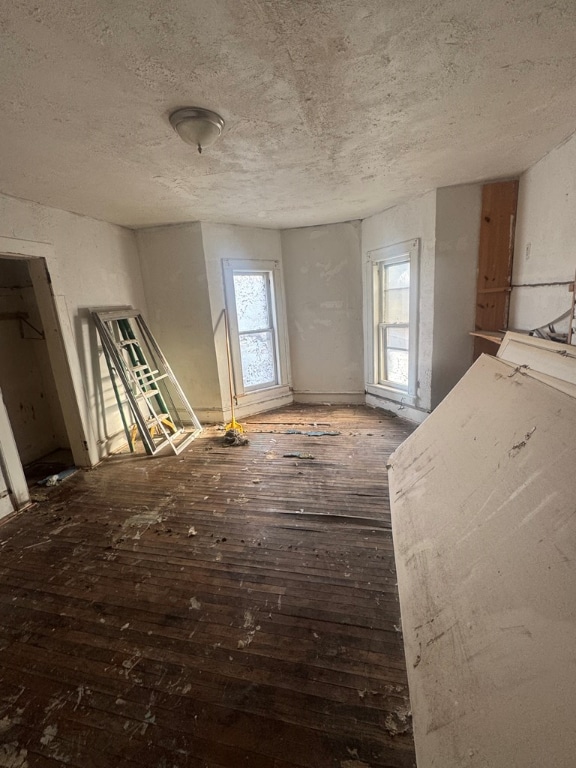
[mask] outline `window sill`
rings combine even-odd
[[[405,391],[392,388],[384,385],[371,383],[366,385],[366,392],[371,395],[410,406],[415,406],[417,403],[417,397]]]

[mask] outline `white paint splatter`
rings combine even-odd
[[[77,522],[71,522],[62,525],[56,528],[51,531],[50,532],[51,535],[55,535],[60,533],[65,529],[79,525],[79,523]]]
[[[134,668],[141,660],[142,656],[141,652],[138,649],[133,656],[129,659],[127,659],[122,662],[122,667],[124,667],[126,679],[129,675]]]
[[[0,744],[0,768],[29,768],[29,764],[27,758],[27,750],[24,748],[20,748],[17,742],[13,742],[5,744]]]
[[[201,608],[201,604],[197,599],[196,597],[191,597],[189,603],[189,610],[198,610]]]
[[[129,528],[138,528],[135,534],[132,538],[135,540],[139,540],[142,533],[144,533],[153,525],[162,523],[166,518],[159,513],[148,510],[133,515],[125,520],[122,525],[122,532],[126,532]],[[115,541],[122,538],[122,536],[113,536]]]
[[[256,616],[256,609],[247,609],[244,613],[244,619],[243,628],[248,630],[245,638],[238,641],[237,645],[238,649],[243,650],[251,644],[257,631],[261,629],[260,625],[255,626]]]
[[[0,721],[0,735],[7,733],[13,726],[21,722],[21,718],[15,717],[17,718],[11,718],[5,715]]]
[[[149,725],[154,725],[156,721],[156,717],[152,714],[151,707],[146,713],[144,717],[144,722],[140,729],[140,734],[144,735]]]
[[[77,689],[77,699],[76,704],[74,708],[74,711],[76,711],[81,702],[85,692],[84,686],[80,685]]]
[[[57,734],[58,730],[57,725],[47,725],[44,730],[42,736],[40,739],[41,743],[46,746],[50,744],[53,740]]]
[[[48,705],[44,711],[46,716],[43,721],[45,721],[51,716],[53,712],[57,711],[63,708],[68,700],[68,694],[59,694],[61,695],[52,697]]]

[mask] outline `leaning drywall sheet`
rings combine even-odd
[[[507,332],[497,353],[497,357],[514,364],[526,366],[530,369],[571,383],[576,384],[576,346],[567,345],[512,332]]]
[[[576,763],[576,512],[576,399],[494,358],[482,356],[436,410],[390,458],[390,482],[393,529],[418,764],[419,768],[572,768]]]

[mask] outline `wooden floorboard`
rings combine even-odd
[[[222,433],[211,427],[179,457],[116,456],[91,471],[77,473],[61,486],[42,493],[39,503],[0,525],[0,767],[33,768],[66,765],[82,768],[241,768],[414,768],[415,762],[391,532],[386,466],[388,456],[412,430],[408,422],[365,407],[290,407],[247,420],[249,446],[224,447]],[[324,430],[341,434],[317,437],[287,432]],[[314,455],[310,460],[283,456],[291,451]]]

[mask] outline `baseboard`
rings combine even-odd
[[[235,416],[237,420],[268,411],[274,410],[291,404],[293,401],[293,396],[292,392],[288,392],[281,395],[243,405],[240,400],[238,405],[235,409]],[[231,420],[231,413],[229,409],[224,410],[225,421]]]
[[[406,405],[370,394],[366,394],[365,399],[366,405],[375,408],[390,411],[401,417],[419,424],[426,419],[430,412],[413,406]]]
[[[364,392],[322,392],[300,391],[294,391],[294,403],[321,405],[338,405],[342,404],[357,405],[365,403],[365,396]]]
[[[111,455],[121,452],[123,449],[128,450],[128,445],[125,431],[122,428],[121,430],[103,440],[99,440],[97,444],[98,450],[99,462]]]
[[[222,409],[213,407],[203,408],[193,408],[195,414],[202,425],[217,424],[223,422],[223,413]],[[191,425],[188,413],[183,411],[178,410],[178,414],[182,420],[182,423],[188,426]]]

